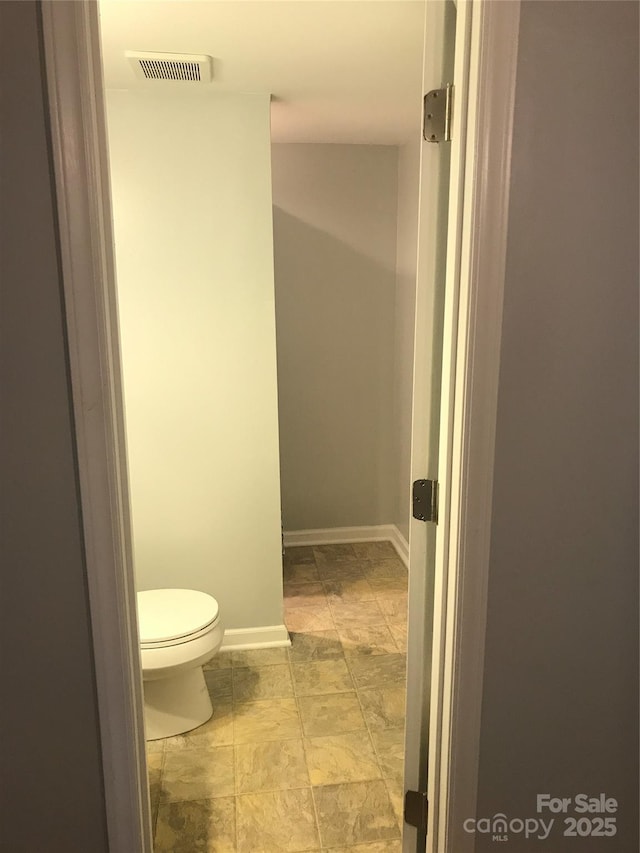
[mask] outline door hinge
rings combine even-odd
[[[438,484],[437,480],[421,479],[413,483],[412,497],[413,513],[414,518],[421,521],[428,521],[437,523],[438,519]]]
[[[422,792],[411,790],[405,791],[404,808],[404,819],[406,823],[419,829],[427,830],[428,818],[428,802],[426,792]]]
[[[451,141],[451,128],[452,106],[453,84],[447,84],[443,88],[431,90],[424,97],[423,136],[426,141],[435,143]]]

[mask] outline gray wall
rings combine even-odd
[[[279,144],[272,146],[272,160],[282,504],[285,530],[292,530],[389,523],[395,520],[397,448],[394,438],[394,394],[393,385],[398,149],[390,146]]]
[[[608,851],[637,853],[638,841],[638,4],[629,2],[525,2],[522,7],[498,414],[478,814],[535,817],[537,792],[562,796],[603,792],[619,801],[617,838],[562,838],[563,825],[555,827],[547,842],[515,835],[499,847],[517,851]],[[497,848],[486,834],[477,844],[477,851]]]
[[[9,853],[89,851],[96,853],[107,850],[98,725],[74,446],[55,217],[41,76],[42,57],[37,4],[30,2],[1,2],[0,7],[2,45],[3,113],[1,234],[2,240],[2,617],[2,807],[0,849]]]

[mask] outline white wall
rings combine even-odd
[[[398,149],[398,165],[397,245],[394,342],[394,438],[396,443],[395,498],[393,521],[408,542],[409,537],[411,476],[411,440],[416,289],[419,180],[421,137],[417,127],[413,140]]]
[[[397,209],[397,147],[381,146],[311,144],[275,144],[272,149],[280,424],[283,516],[286,530],[385,524],[394,519],[397,444],[393,436],[394,402],[393,382]]]
[[[249,95],[216,98],[113,90],[107,94],[118,281],[137,584],[141,589],[166,586],[191,587],[211,593],[219,601],[226,628],[244,628],[281,624],[282,588],[269,121],[269,96]]]

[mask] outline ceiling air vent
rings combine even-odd
[[[212,78],[212,62],[211,57],[204,55],[142,52],[128,52],[126,54],[137,77],[146,80],[179,81],[194,83],[210,83]]]

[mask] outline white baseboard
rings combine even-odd
[[[225,630],[221,651],[230,651],[266,648],[289,647],[291,643],[288,632],[284,624],[254,628],[230,629]]]
[[[406,567],[409,568],[409,555],[410,551],[408,542],[400,531],[396,525],[392,525],[393,531],[393,535],[390,540],[394,546],[396,551]]]
[[[395,524],[380,525],[303,530],[284,532],[284,547],[330,544],[348,544],[372,541],[391,541],[399,556],[407,567],[409,562],[409,547],[408,543]]]

